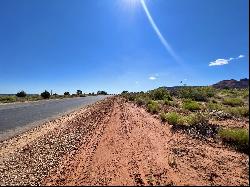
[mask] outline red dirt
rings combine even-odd
[[[249,185],[248,155],[237,152],[221,145],[203,140],[199,140],[178,132],[173,133],[169,125],[164,124],[141,108],[126,102],[120,98],[116,98],[111,102],[110,107],[113,107],[110,114],[103,116],[103,120],[88,134],[84,137],[86,140],[79,148],[66,154],[61,160],[59,166],[56,171],[51,171],[48,176],[43,179],[43,185]]]

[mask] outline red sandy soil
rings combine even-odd
[[[220,144],[211,141],[196,139],[180,132],[172,132],[171,127],[167,124],[163,124],[159,119],[155,118],[143,109],[125,101],[118,97],[108,99],[109,104],[104,105],[106,112],[96,117],[103,119],[96,122],[94,128],[82,137],[83,141],[79,145],[77,149],[69,151],[62,156],[56,169],[48,171],[48,174],[41,180],[41,184],[46,185],[245,185],[249,185],[248,155],[237,152]],[[83,114],[74,124],[72,128],[86,125],[86,121]]]

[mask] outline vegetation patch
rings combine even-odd
[[[238,106],[242,106],[244,103],[242,99],[240,98],[224,98],[222,103],[225,105],[228,105],[233,107]]]
[[[236,117],[249,117],[249,108],[245,107],[228,107],[230,108],[225,108],[224,111],[227,112],[227,113],[232,115]]]
[[[23,91],[19,92],[15,95],[18,97],[26,97],[28,95]]]
[[[45,99],[49,99],[51,95],[50,94],[49,92],[45,90],[45,91],[41,93],[41,97]]]
[[[218,126],[216,125],[210,125],[208,122],[208,117],[204,114],[200,113],[192,114],[187,116],[183,116],[175,112],[171,112],[171,113],[164,114],[166,113],[161,113],[160,118],[161,116],[162,121],[165,121],[172,125],[172,130],[175,131],[181,131],[197,138],[208,138],[214,137],[217,135],[218,131]]]
[[[214,88],[210,87],[196,87],[198,88],[190,87],[183,87],[183,88],[176,90],[175,90],[171,92],[172,94],[173,95],[178,97],[181,98],[189,99],[197,101],[208,101],[208,97],[209,98],[214,96],[216,92]]]
[[[242,151],[247,151],[249,148],[249,132],[245,129],[220,129],[218,133],[219,136],[223,141],[224,142],[233,146],[237,149],[241,150]]]
[[[183,117],[179,114],[175,112],[171,112],[166,114],[164,113],[163,112],[160,116],[162,120],[167,122],[171,125],[183,125],[184,123]]]
[[[208,121],[208,116],[202,113],[198,113],[194,114],[190,114],[190,115],[186,117],[186,122],[189,126],[201,124],[208,124],[209,120]]]
[[[163,100],[168,99],[166,100],[172,101],[172,97],[171,97],[169,92],[164,88],[160,88],[150,91],[149,96],[150,94],[150,98],[153,100]]]
[[[16,97],[14,96],[1,96],[0,98],[0,102],[3,103],[8,103],[15,102],[16,101]]]
[[[147,99],[143,97],[139,97],[135,99],[137,105],[142,106],[142,105],[146,105],[148,103],[148,99]]]
[[[189,100],[185,100],[183,103],[183,108],[191,111],[196,111],[201,109],[201,108],[200,104],[195,101]]]
[[[213,110],[223,110],[223,106],[221,104],[212,102],[209,102],[207,105],[208,110],[212,111]]]
[[[151,113],[155,114],[159,112],[160,108],[158,102],[152,100],[148,102],[150,103],[147,104],[148,111]]]

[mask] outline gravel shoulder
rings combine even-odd
[[[127,103],[122,99],[118,97],[112,97],[99,102],[94,105],[90,106],[67,115],[62,118],[49,122],[39,127],[7,141],[0,143],[0,185],[97,185],[245,185],[249,185],[249,180],[248,155],[234,151],[217,143],[207,141],[193,138],[185,134],[178,132],[172,132],[170,127],[148,113],[143,109],[136,106],[131,103]]]

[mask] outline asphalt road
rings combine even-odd
[[[50,100],[43,100],[36,102],[26,103],[10,104],[0,105],[0,140],[2,140],[5,134],[5,138],[7,132],[15,131],[17,129],[24,129],[22,128],[36,122],[41,121],[41,122],[46,120],[74,110],[81,107],[94,103],[107,97],[108,96],[88,96],[86,97],[70,98],[66,99]],[[9,133],[12,134],[14,133]]]

